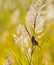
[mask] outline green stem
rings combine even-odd
[[[30,64],[28,65],[32,65],[32,57],[34,50],[34,48],[32,44],[31,53]]]

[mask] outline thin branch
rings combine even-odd
[[[37,18],[37,13],[36,13],[34,21],[34,32],[35,30]]]
[[[27,32],[30,38],[31,38],[31,36],[26,26],[24,25]]]

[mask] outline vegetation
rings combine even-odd
[[[53,6],[54,8],[53,0],[48,0],[50,1],[44,0],[32,0],[34,1],[30,0],[0,0],[0,65],[54,65],[54,23]],[[32,36],[33,35],[34,35],[36,40],[37,40],[39,45],[40,45],[41,48],[37,47],[39,46],[34,46],[34,48],[31,47],[33,46],[28,34],[25,28],[25,25]],[[34,28],[34,22],[36,14],[37,14],[35,26],[35,31]]]

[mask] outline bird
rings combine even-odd
[[[37,47],[41,48],[39,45],[37,40],[36,40],[34,35],[31,36],[26,26],[25,27],[25,28],[29,36],[33,46],[39,46]]]

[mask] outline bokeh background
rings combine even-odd
[[[54,65],[54,0],[0,0],[0,65],[30,65],[30,59],[31,61],[31,65]],[[30,34],[35,36],[36,39],[41,47],[41,49],[37,46],[34,47],[34,51],[32,55],[32,58],[31,56],[31,52],[32,44],[30,39],[28,35],[24,26],[25,24],[28,30],[29,30]],[[35,32],[33,26],[36,12],[38,14],[37,18]]]

